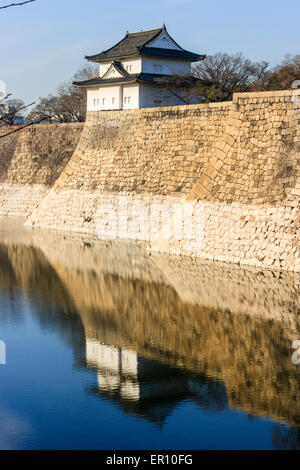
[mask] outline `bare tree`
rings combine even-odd
[[[191,104],[192,101],[196,99],[198,102],[199,96],[199,80],[196,78],[190,75],[182,73],[183,74],[174,74],[170,75],[160,76],[154,79],[154,83],[158,85],[160,89],[164,89],[171,95],[177,98],[181,103],[186,104]]]
[[[8,125],[10,124],[9,119],[10,117],[15,116],[18,114],[21,116],[21,111],[23,115],[24,110],[35,104],[34,102],[27,105],[22,106],[18,108],[13,107],[12,110],[8,110],[10,109],[6,105],[2,107],[0,102],[0,126],[3,125]],[[20,102],[22,101],[21,99]]]
[[[86,115],[86,94],[87,96],[86,90],[72,86],[72,81],[83,80],[93,78],[96,74],[95,67],[88,65],[83,67],[74,75],[73,79],[60,85],[59,86],[55,95],[49,95],[45,98],[40,98],[39,102],[28,116],[28,119],[32,119],[36,120],[51,115],[50,122],[72,122],[77,121],[81,122],[85,121]]]
[[[23,118],[23,111],[26,107],[24,101],[19,99],[10,99],[5,102],[5,106],[1,109],[0,114],[0,125],[14,125],[20,123],[20,122]]]
[[[62,123],[71,121],[69,114],[63,109],[62,105],[58,96],[48,95],[48,97],[40,98],[39,102],[31,111],[27,116],[27,119],[35,121],[48,117],[48,122],[58,122]]]
[[[246,58],[240,53],[232,55],[220,52],[213,55],[207,56],[203,61],[196,63],[193,68],[193,72],[195,76],[203,80],[207,83],[211,83],[211,86],[207,87],[203,91],[205,98],[209,101],[222,101],[231,100],[234,92],[244,92],[248,91],[256,84],[262,88],[268,74],[269,63],[265,62],[253,62]]]
[[[31,103],[25,106],[23,100],[19,100],[15,99],[16,100],[9,100],[5,105],[0,107],[0,126],[6,125],[10,125],[19,124],[11,130],[11,129],[6,133],[0,135],[0,139],[4,138],[10,135],[20,131],[34,124],[37,124],[49,118],[49,116],[43,117],[37,120],[25,123],[23,118],[20,123],[20,118],[22,118],[24,110],[29,107],[36,103]],[[8,94],[7,97],[11,95],[12,94]]]
[[[300,79],[300,54],[294,56],[286,55],[283,61],[278,65],[274,67],[268,81],[267,86],[268,90],[280,90],[287,89],[291,88],[293,82]]]
[[[2,139],[15,133],[19,132],[24,129],[36,124],[40,124],[39,123],[48,119],[48,115],[47,117],[41,118],[37,121],[32,121],[24,125],[20,126],[19,126],[15,129],[11,130],[5,134],[0,135],[0,139]]]
[[[20,6],[37,1],[35,0],[25,0],[27,1],[17,2],[13,3],[5,5],[6,6],[0,6],[0,10],[2,9],[6,9],[11,7]]]

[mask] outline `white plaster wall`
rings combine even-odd
[[[110,62],[104,62],[99,64],[99,76],[102,77],[104,75],[111,65],[112,61]]]
[[[139,84],[134,84],[132,85],[128,85],[106,86],[99,88],[94,88],[88,89],[87,94],[87,107],[88,111],[94,111],[114,109],[139,109]]]
[[[136,74],[141,73],[142,69],[142,60],[140,56],[139,58],[133,59],[125,59],[121,61],[122,64],[125,69],[126,70],[131,74]],[[131,69],[127,70],[126,68],[127,66],[130,67],[131,65]]]
[[[131,350],[125,349],[122,348],[121,358],[122,364],[122,371],[123,373],[135,376],[139,375],[138,374],[138,357],[136,352]]]
[[[185,103],[165,89],[162,89],[155,86],[151,86],[142,84],[140,84],[140,101],[139,99],[140,108],[158,107],[165,106],[171,106],[184,105]],[[197,100],[193,100],[190,104],[196,104]],[[177,92],[179,94],[182,92],[178,89]]]
[[[185,103],[164,88],[139,83],[139,84],[107,86],[99,88],[92,88],[87,90],[87,107],[88,111],[94,111],[116,109],[133,109],[154,107],[182,105]],[[190,104],[197,104],[197,99],[190,100]],[[180,88],[176,93],[181,94]]]
[[[122,78],[123,76],[115,67],[111,67],[113,68],[106,74],[108,75],[105,75],[105,79],[112,78]]]
[[[92,88],[87,90],[87,107],[88,111],[93,111],[113,109],[122,109],[122,104],[120,98],[120,85],[116,86],[107,86],[99,88]],[[114,97],[114,102],[112,101]]]
[[[134,84],[132,85],[124,85],[123,88],[123,109],[135,109],[139,108],[139,84]],[[128,97],[130,97],[130,101],[128,103]]]
[[[121,63],[125,69],[125,71],[127,66],[131,66],[131,70],[128,70],[128,73],[133,74],[141,73],[142,69],[142,62],[141,57],[137,57],[139,58],[131,59],[125,59],[121,61]],[[99,76],[102,77],[107,71],[111,65],[112,61],[108,62],[104,62],[99,64]]]
[[[190,62],[178,60],[166,59],[159,57],[150,57],[144,56],[143,58],[131,59],[125,59],[121,62],[126,71],[126,66],[131,66],[131,70],[128,70],[128,73],[133,74],[142,73],[161,73],[165,74],[182,73],[191,73],[191,66]],[[102,77],[107,71],[111,65],[112,62],[100,64],[99,69],[99,76]],[[162,71],[155,71],[153,65],[162,65]]]
[[[90,362],[94,364],[99,368],[106,368],[112,370],[110,371],[119,372],[120,368],[120,356],[119,349],[115,347],[107,345],[102,344],[96,340],[88,339],[87,337],[86,344],[86,356],[87,362]]]
[[[191,71],[191,66],[190,62],[175,60],[151,57],[143,57],[142,66],[142,73],[158,73],[167,74],[182,73],[189,74]],[[153,66],[154,64],[158,65],[162,65],[162,71],[155,71]]]

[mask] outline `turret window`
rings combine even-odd
[[[158,73],[162,72],[162,65],[158,64],[153,64],[153,71]]]

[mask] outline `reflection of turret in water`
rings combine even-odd
[[[138,355],[135,351],[103,344],[95,340],[87,339],[86,347],[87,365],[97,371],[98,389],[92,388],[93,393],[99,393],[116,402],[126,411],[141,415],[150,420],[162,424],[174,408],[182,401],[189,399],[194,401],[201,407],[211,411],[223,409],[227,406],[226,389],[224,383],[208,377],[188,373],[181,370]]]

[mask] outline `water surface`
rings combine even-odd
[[[240,268],[236,266],[147,254],[142,246],[115,242],[102,242],[84,237],[44,231],[25,230],[18,224],[2,220],[0,224],[0,339],[6,342],[8,364],[0,366],[0,449],[300,449],[300,366],[292,364],[292,342],[300,337],[299,321],[300,277],[285,273]]]

